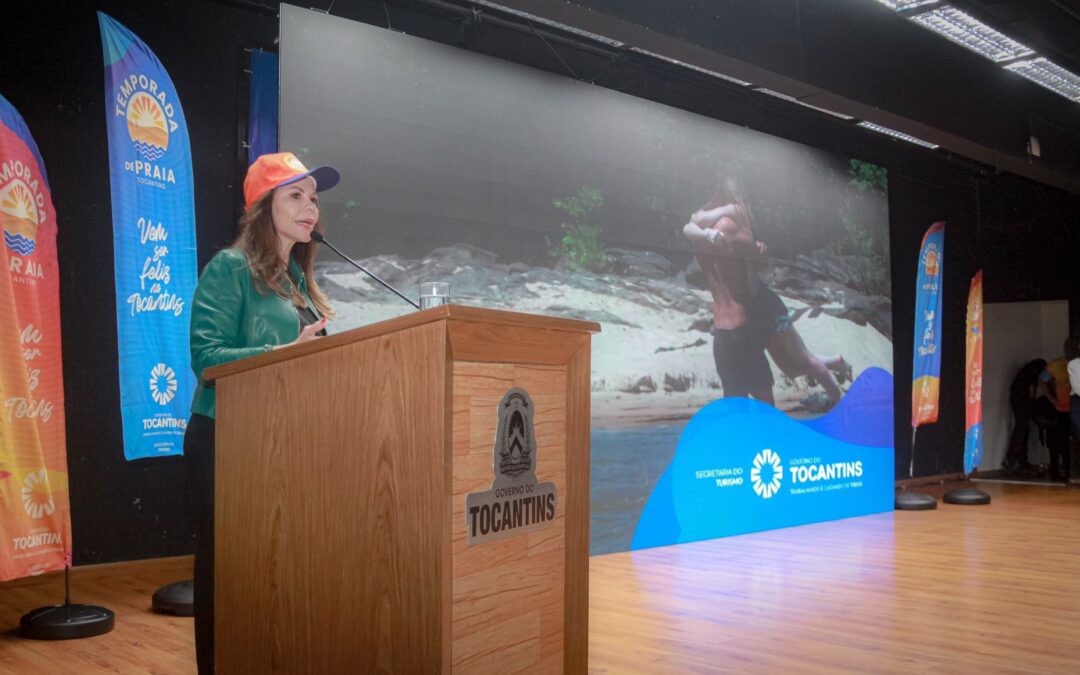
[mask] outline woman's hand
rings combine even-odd
[[[305,327],[301,331],[297,339],[292,344],[300,344],[314,340],[318,338],[317,333],[325,328],[327,323],[327,318],[321,318],[320,320]]]
[[[274,350],[289,346],[305,343],[313,340],[318,339],[317,333],[325,328],[327,322],[327,318],[323,318],[318,321],[303,328],[300,333],[297,339],[292,342],[285,345],[278,345],[273,347]]]

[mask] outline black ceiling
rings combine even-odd
[[[1080,72],[1080,0],[963,0],[957,4],[999,30],[1024,43],[1035,48],[1044,55],[1076,72]]]
[[[504,0],[503,4],[584,27],[601,34],[625,37],[628,44],[648,43],[650,51],[679,55],[681,60],[732,75],[862,119],[878,123],[942,145],[944,149],[994,167],[1080,194],[1080,104],[1056,95],[947,40],[925,30],[873,0],[573,0],[572,4],[554,0]],[[951,3],[1080,74],[1080,0],[955,0]],[[1028,155],[1029,137],[1038,137],[1041,157]]]

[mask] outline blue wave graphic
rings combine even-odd
[[[840,402],[824,416],[802,422],[808,427],[836,440],[859,445],[893,448],[894,439],[894,417],[893,394],[894,381],[892,375],[883,369],[874,367],[863,371]]]
[[[869,369],[862,374],[843,400],[829,413],[815,420],[798,421],[764,403],[749,399],[720,399],[703,408],[686,424],[673,459],[655,486],[637,524],[630,549],[661,546],[892,510],[894,486],[892,376],[882,369]],[[776,469],[768,461],[777,456]]]
[[[165,150],[157,146],[141,141],[132,141],[137,151],[147,160],[154,161],[160,160],[165,155]]]
[[[27,256],[32,254],[36,247],[36,241],[19,234],[8,233],[5,229],[4,234],[4,239],[7,247],[18,254]]]

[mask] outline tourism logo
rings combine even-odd
[[[940,270],[940,255],[935,243],[931,242],[928,246],[924,254],[922,261],[927,277],[934,277],[938,275]]]
[[[147,92],[138,92],[131,96],[128,102],[126,113],[129,136],[139,154],[149,161],[156,161],[162,158],[169,145],[169,133],[165,111],[159,103]]]
[[[52,515],[55,510],[55,504],[49,487],[47,473],[45,469],[29,473],[25,479],[21,492],[24,509],[33,519],[39,519],[47,515]]]
[[[755,456],[750,473],[751,481],[755,493],[764,499],[768,499],[778,492],[783,478],[783,469],[780,458],[773,450],[765,448]]]
[[[286,153],[284,159],[285,163],[296,171],[307,172],[308,170],[299,159],[295,157],[292,153]]]
[[[167,165],[162,166],[156,163],[164,157],[169,147],[172,136],[179,129],[179,123],[174,117],[179,109],[169,98],[164,88],[154,79],[144,74],[130,74],[117,82],[114,112],[115,116],[123,118],[129,138],[139,156],[138,160],[124,160],[124,170],[135,174],[139,183],[160,189],[166,189],[166,183],[176,184],[174,169]]]
[[[23,178],[14,178],[0,187],[0,223],[3,227],[5,243],[10,250],[20,255],[30,256],[36,248],[36,238],[38,226],[44,218],[44,212],[38,209],[39,197]],[[1,181],[7,172],[2,172],[0,176]],[[39,201],[45,200],[42,195]],[[21,162],[15,162],[21,167]]]
[[[174,370],[170,367],[163,363],[159,363],[152,369],[149,380],[150,391],[154,401],[161,405],[166,405],[173,399],[176,393],[178,386]]]

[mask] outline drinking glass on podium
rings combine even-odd
[[[419,298],[420,310],[423,310],[441,305],[448,304],[450,300],[449,293],[449,284],[446,282],[422,282],[420,285],[420,294]]]

